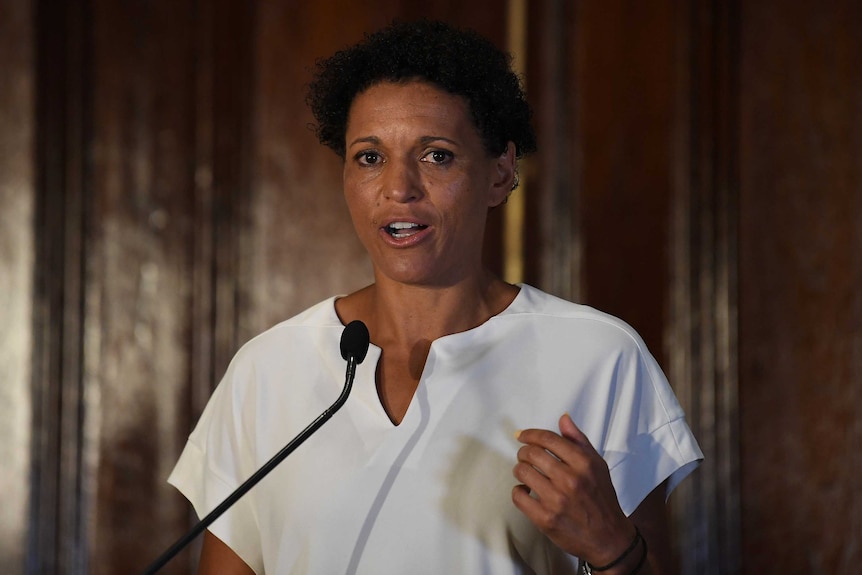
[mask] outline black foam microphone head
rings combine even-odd
[[[342,334],[340,345],[342,358],[346,360],[351,356],[355,358],[357,364],[362,363],[366,356],[370,342],[370,337],[369,332],[365,324],[359,320],[354,320],[347,325]]]

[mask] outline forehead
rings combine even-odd
[[[476,131],[466,98],[446,91],[433,84],[419,80],[401,83],[387,82],[376,83],[357,95],[352,102],[348,117],[347,132],[371,128],[378,129],[388,127],[404,126],[405,122],[431,124],[443,129],[469,129]]]

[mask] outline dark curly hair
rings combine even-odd
[[[452,94],[466,98],[475,124],[488,153],[495,156],[503,153],[509,141],[515,142],[517,157],[536,151],[536,138],[530,121],[531,112],[518,77],[512,70],[510,56],[473,31],[457,29],[443,22],[421,20],[394,24],[367,36],[359,43],[317,62],[315,75],[309,87],[306,100],[317,122],[314,128],[320,142],[334,150],[341,158],[345,158],[345,135],[350,107],[355,97],[370,87],[381,82],[404,82],[416,79],[426,81]]]

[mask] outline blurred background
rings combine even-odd
[[[680,574],[858,573],[862,560],[862,36],[862,2],[785,0],[446,0],[361,2],[340,0],[0,0],[0,459],[0,572],[9,575],[138,573],[191,525],[194,518],[187,502],[164,482],[192,426],[235,350],[253,335],[331,294],[348,292],[371,281],[370,267],[355,237],[340,193],[340,159],[315,141],[303,95],[313,61],[398,18],[433,17],[477,30],[516,55],[535,113],[541,151],[521,166],[523,186],[491,222],[486,247],[488,263],[511,281],[522,281],[621,316],[640,332],[665,369],[707,456],[705,464],[670,497]],[[164,573],[192,573],[195,549],[176,557]]]

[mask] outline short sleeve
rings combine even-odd
[[[666,497],[703,460],[703,455],[685,419],[683,411],[662,371],[639,337],[635,336],[633,349],[623,354],[617,369],[618,380],[613,387],[617,390],[603,455],[608,463],[612,480],[621,506],[626,515],[630,515],[650,492],[667,479]]]
[[[669,496],[673,489],[700,464],[702,456],[684,419],[678,419],[668,423],[649,434],[638,435],[628,447],[628,453],[610,470],[612,481],[617,492],[620,505],[626,515],[630,515],[644,499],[651,492],[664,481],[668,481],[665,497]],[[606,459],[613,458],[612,454],[608,453]]]
[[[230,495],[254,470],[253,450],[242,427],[246,411],[254,411],[253,390],[250,375],[237,367],[236,358],[209,401],[168,479],[191,503],[199,518],[203,518]],[[254,505],[254,490],[241,498],[209,527],[210,531],[226,544],[258,574],[264,573],[258,517]]]

